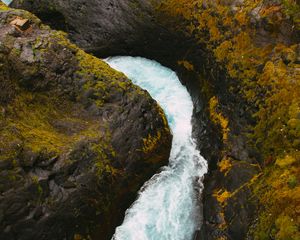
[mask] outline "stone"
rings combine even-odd
[[[12,21],[9,23],[14,26],[15,26],[19,29],[23,31],[27,30],[30,26],[30,21],[27,19],[25,19],[18,17],[16,18]]]
[[[149,94],[136,86],[122,74],[110,68],[106,63],[86,53],[68,41],[62,33],[53,30],[42,24],[38,18],[26,11],[6,8],[0,1],[0,63],[0,108],[4,114],[0,115],[0,239],[10,240],[47,239],[73,239],[76,234],[84,236],[93,235],[99,239],[110,239],[115,228],[123,218],[123,213],[133,202],[139,189],[157,170],[168,162],[171,146],[172,136],[159,107]],[[162,138],[152,152],[136,151],[144,146],[143,138],[158,131],[162,132]],[[122,132],[114,127],[121,126]],[[150,121],[152,128],[147,128]],[[30,22],[30,32],[27,27]]]

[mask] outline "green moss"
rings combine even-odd
[[[295,221],[287,216],[281,215],[276,219],[275,223],[277,231],[276,234],[276,239],[281,240],[295,240],[300,239],[300,233],[299,235],[297,224],[296,226]]]
[[[291,17],[296,24],[296,26],[300,31],[300,3],[294,0],[281,0],[281,1],[283,4],[286,15],[291,16]]]
[[[81,74],[92,74],[98,78],[103,80],[104,81],[111,81],[113,85],[114,84],[119,85],[119,83],[121,87],[126,89],[126,85],[130,85],[128,81],[125,81],[126,78],[125,75],[117,71],[112,69],[108,64],[97,58],[89,54],[87,54],[83,51],[79,49],[76,55],[79,62],[80,69],[79,72]],[[96,86],[101,88],[105,86],[101,83]],[[123,77],[124,81],[121,80]]]

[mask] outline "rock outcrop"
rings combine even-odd
[[[63,28],[70,33],[70,38],[79,45],[100,55],[115,54],[135,54],[156,59],[176,70],[192,95],[195,107],[193,124],[195,135],[202,153],[208,161],[210,170],[206,178],[203,197],[204,209],[203,239],[299,239],[299,180],[300,99],[299,78],[300,60],[299,1],[287,0],[260,0],[256,1],[230,0],[223,1],[187,0],[145,1],[117,1],[84,1],[83,8],[90,9],[88,18],[72,11],[72,1],[55,0],[53,4],[46,0],[36,2],[24,0],[14,0],[13,6],[25,8],[34,12],[55,27],[46,13],[52,9],[58,15],[63,16]],[[98,37],[105,40],[89,41],[90,31],[80,27],[83,23],[92,27],[96,20],[98,27],[94,29]],[[126,36],[113,35],[108,41],[104,32],[108,21],[111,33],[130,31]],[[101,8],[95,12],[91,10],[97,6]],[[105,7],[112,3],[114,7]],[[132,19],[141,19],[141,21],[132,21]]]
[[[102,0],[88,1],[84,0],[74,1],[67,1],[55,0],[51,1],[45,0],[39,1],[13,1],[12,6],[18,8],[23,8],[35,13],[42,21],[56,29],[62,30],[68,32],[70,39],[81,48],[100,56],[125,55],[143,55],[150,52],[144,46],[151,46],[151,51],[153,55],[163,55],[161,46],[170,39],[168,31],[156,22],[153,14],[155,9],[152,4],[156,1],[140,0]],[[174,40],[168,43],[174,45]]]
[[[209,161],[210,170],[205,182],[203,239],[299,239],[299,210],[297,206],[300,200],[299,171],[300,156],[299,152],[300,74],[299,50],[300,34],[300,5],[294,1],[166,1],[159,7],[167,24],[170,19],[178,19],[177,24],[168,25],[175,31],[184,31],[187,37],[193,38],[198,43],[179,62],[191,76],[195,75],[200,89],[200,97],[205,98],[202,110],[209,116],[209,121],[220,133],[215,145],[216,152],[211,153],[207,147],[202,151]],[[203,129],[198,120],[205,119],[200,112],[195,118],[197,128],[204,133],[209,129]],[[198,130],[198,138],[204,140],[202,135]]]
[[[84,52],[67,40],[64,33],[52,30],[29,12],[9,8],[0,1],[0,180],[0,238],[4,240],[46,239],[45,240],[94,238],[99,239],[109,239],[117,225],[121,221],[125,210],[133,202],[139,187],[163,165],[167,163],[171,146],[171,135],[163,111],[147,92],[135,86],[123,74],[112,69],[104,62]]]

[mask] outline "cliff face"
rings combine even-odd
[[[211,171],[206,180],[206,188],[204,196],[204,206],[205,228],[208,239],[242,239],[247,237],[251,239],[299,239],[299,189],[299,144],[300,76],[300,44],[299,5],[294,1],[165,1],[159,8],[163,14],[161,18],[167,24],[197,41],[196,48],[203,48],[198,54],[204,59],[202,68],[194,53],[186,55],[185,64],[191,70],[193,65],[199,75],[205,78],[200,86],[202,94],[207,96],[208,102],[205,108],[211,120],[219,129],[221,146],[216,166],[211,166]]]
[[[27,9],[33,12],[45,22],[54,28],[66,31],[72,41],[85,50],[100,55],[129,54],[134,55],[137,49],[143,51],[145,45],[154,44],[159,47],[158,41],[165,39],[164,34],[165,30],[153,21],[153,7],[150,1],[144,0],[102,0],[88,1],[84,0],[74,1],[64,1],[56,0],[52,1],[42,0],[40,1],[13,1],[12,7]],[[151,34],[160,28],[160,34],[156,35]],[[159,51],[158,47],[152,47],[152,52]]]
[[[167,163],[171,146],[171,136],[166,119],[161,109],[148,93],[135,86],[122,74],[112,69],[105,63],[81,50],[67,40],[64,33],[52,30],[33,15],[25,11],[10,9],[0,2],[0,155],[0,239],[79,239],[90,236],[99,239],[108,239],[121,220],[125,210],[133,201],[140,186],[163,165]],[[151,149],[147,142],[151,138]]]
[[[89,49],[96,49],[95,53],[99,55],[114,54],[137,54],[158,60],[176,70],[192,95],[195,107],[193,123],[194,133],[198,140],[200,150],[209,162],[210,171],[205,181],[204,200],[204,226],[201,232],[203,239],[299,239],[299,180],[300,95],[300,64],[299,1],[285,0],[272,1],[222,0],[218,1],[190,0],[151,1],[152,7],[135,0],[134,6],[128,1],[118,1],[117,5],[112,1],[90,1],[83,4],[86,9],[101,6],[101,11],[90,11],[88,20],[83,14],[71,15],[72,3],[58,0],[49,8],[46,0],[42,4],[38,2],[14,0],[13,6],[23,7],[36,13],[47,21],[52,21],[45,14],[51,9],[64,16],[64,25],[72,40],[85,47],[82,41],[76,40],[75,31],[88,42],[90,32],[79,26],[84,22],[91,27],[97,21],[97,37],[105,39],[106,22],[111,22],[109,16],[115,16],[116,24],[108,25],[114,29],[130,29],[130,34],[126,35],[131,41],[118,42],[118,35],[114,36],[104,45],[98,45],[97,41],[90,41]],[[119,5],[123,5],[132,10],[130,14]],[[114,4],[111,8],[103,8],[102,4]],[[141,21],[131,21],[132,17]],[[67,29],[70,24],[74,29]]]

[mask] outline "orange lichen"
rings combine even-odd
[[[219,103],[217,98],[215,96],[211,98],[209,102],[209,107],[210,117],[212,121],[216,124],[220,125],[221,127],[223,139],[225,142],[226,140],[227,142],[229,129],[228,124],[229,124],[228,119],[223,116],[217,109]]]
[[[283,236],[287,239],[297,239],[295,233],[289,233],[292,235],[281,235],[284,226],[290,223],[289,219],[294,219],[298,226],[300,219],[295,217],[295,212],[299,213],[298,193],[300,161],[299,154],[300,142],[300,76],[299,72],[300,64],[296,60],[298,44],[281,43],[279,30],[289,22],[295,34],[300,27],[300,5],[294,0],[281,0],[275,4],[268,1],[257,0],[251,1],[244,1],[234,8],[234,15],[228,1],[176,0],[165,0],[161,9],[166,16],[175,16],[175,19],[179,20],[175,27],[176,30],[185,31],[188,36],[193,38],[213,54],[220,68],[224,69],[228,75],[238,87],[238,90],[231,86],[231,91],[240,93],[248,104],[258,111],[253,115],[257,123],[252,127],[253,133],[250,137],[254,145],[265,158],[274,159],[275,165],[269,165],[263,171],[259,178],[253,180],[252,185],[257,191],[257,195],[262,206],[255,234],[256,239],[265,239],[265,232],[270,232],[272,227],[276,224],[275,234],[279,240]],[[209,103],[210,118],[213,122],[221,126],[224,140],[228,139],[228,121],[220,111],[217,97],[211,97]],[[270,33],[266,32],[270,39],[268,44],[259,41],[259,35],[249,20],[253,15],[253,11],[260,15],[260,19],[252,19],[259,22],[261,18],[268,23]],[[292,177],[292,179],[280,178],[288,168]],[[285,216],[289,217],[275,223],[275,219],[279,217],[278,209]],[[275,180],[281,188],[274,190],[272,184]],[[292,207],[286,206],[288,200]]]
[[[227,175],[230,170],[232,166],[232,164],[231,160],[227,158],[223,158],[218,164],[218,166],[221,172],[224,173],[225,177]]]
[[[213,195],[221,205],[224,205],[227,199],[231,197],[231,193],[226,190],[222,189],[220,189],[220,190],[214,193]]]
[[[194,69],[193,63],[192,65],[189,61],[185,60],[181,60],[181,61],[176,62],[179,64],[177,65],[182,65],[184,67],[189,71],[193,71]]]
[[[144,145],[143,147],[143,151],[146,153],[150,153],[157,148],[157,144],[161,143],[160,142],[161,136],[161,132],[159,131],[155,134],[157,135],[152,136],[151,134],[148,134],[147,138],[144,138],[143,141]]]

